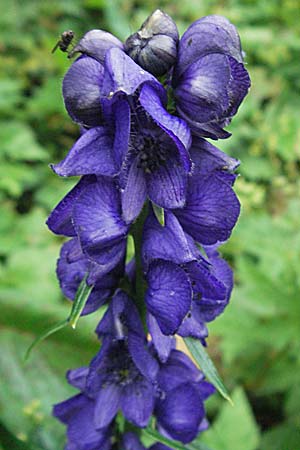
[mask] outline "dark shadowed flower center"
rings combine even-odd
[[[161,165],[165,164],[166,158],[166,152],[162,145],[161,145],[160,141],[151,136],[142,136],[139,140],[135,140],[134,145],[135,148],[138,152],[138,163],[137,167],[142,168],[144,172],[150,174],[157,170]]]
[[[105,384],[115,384],[123,386],[137,381],[142,376],[135,364],[128,350],[126,341],[118,341],[113,343],[109,352],[107,356],[105,372]]]

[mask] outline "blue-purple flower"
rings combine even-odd
[[[101,265],[94,262],[89,259],[83,254],[77,238],[75,237],[63,245],[61,251],[57,264],[57,276],[59,280],[60,286],[65,296],[71,300],[74,300],[77,291],[82,280],[86,277],[86,283],[93,287],[83,310],[83,314],[88,314],[93,312],[105,303],[111,295],[118,284],[119,280],[123,275],[125,266],[124,257],[116,264],[113,258],[109,258],[109,251],[105,263]]]
[[[162,394],[156,403],[155,412],[158,428],[162,433],[171,438],[186,443],[192,441],[197,436],[199,432],[203,431],[209,426],[205,416],[204,401],[216,391],[211,384],[205,381],[203,375],[183,352],[173,350],[167,362],[162,364],[158,376],[158,384]]]
[[[92,361],[90,365],[86,381],[85,391],[88,396],[96,400],[94,418],[96,427],[100,429],[109,425],[120,409],[123,413],[126,419],[139,427],[146,426],[153,411],[155,395],[154,381],[158,370],[158,364],[155,359],[146,348],[146,340],[139,316],[133,304],[126,294],[120,291],[116,293],[105,315],[97,328],[97,334],[102,340],[102,345],[100,351]]]
[[[250,86],[250,79],[248,73],[243,64],[243,56],[239,36],[234,26],[225,18],[221,16],[214,15],[201,18],[192,24],[183,35],[179,43],[177,63],[174,72],[173,83],[177,112],[189,125],[194,133],[199,136],[209,137],[214,139],[230,137],[230,134],[222,128],[229,124],[231,119],[236,113]]]

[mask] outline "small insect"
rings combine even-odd
[[[53,48],[51,53],[54,53],[57,49],[58,48],[63,52],[67,52],[68,50],[68,48],[72,41],[74,37],[74,32],[71,30],[67,30],[62,33],[59,40]]]

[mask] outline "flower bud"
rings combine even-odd
[[[158,9],[152,13],[142,25],[139,31],[130,36],[125,43],[125,50],[132,59],[144,69],[156,76],[160,76],[164,74],[175,64],[177,55],[177,47],[179,36],[177,28],[175,23],[170,16]]]
[[[104,62],[105,54],[107,50],[113,47],[117,47],[123,50],[123,45],[121,41],[110,33],[106,32],[106,31],[94,29],[87,32],[69,54],[69,58],[73,57],[77,53],[82,53],[86,55],[90,56],[96,59],[102,63]]]

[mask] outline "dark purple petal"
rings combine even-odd
[[[101,273],[104,275],[118,265],[125,262],[126,248],[126,239],[119,242],[113,243],[109,246],[100,249],[96,246],[91,245],[91,246],[83,249],[84,251],[91,260],[97,263],[98,272],[97,275]]]
[[[219,171],[227,171],[231,172],[237,169],[240,163],[239,161],[229,156],[207,141],[201,138],[194,137],[190,151],[191,156],[194,163],[193,176],[198,177],[207,175],[207,174],[216,170]]]
[[[113,108],[113,118],[115,125],[114,153],[118,168],[120,169],[123,161],[128,150],[129,143],[130,129],[130,107],[127,98],[121,98],[118,102],[114,103]]]
[[[59,203],[53,210],[47,220],[47,225],[52,232],[56,234],[68,236],[75,236],[76,234],[72,221],[72,213],[73,207],[76,201],[79,197],[83,190],[90,184],[96,181],[96,177],[92,176],[84,176],[75,186]]]
[[[192,441],[197,435],[199,425],[204,417],[205,413],[201,397],[197,389],[191,384],[182,384],[168,393],[165,400],[159,401],[156,408],[156,413],[159,424],[163,427],[171,437],[184,443]]]
[[[89,368],[87,367],[81,367],[76,369],[67,371],[66,378],[67,376],[68,383],[73,386],[82,391],[84,391],[85,390],[86,380],[88,373]]]
[[[186,272],[188,274],[192,284],[194,294],[199,294],[202,296],[200,298],[204,297],[216,300],[220,300],[226,298],[227,289],[225,285],[219,280],[215,277],[211,270],[209,270],[201,263],[195,261],[187,263],[185,266]]]
[[[91,313],[103,305],[110,295],[113,288],[117,284],[118,278],[118,271],[114,274],[108,274],[119,262],[109,258],[106,265],[97,266],[82,254],[77,238],[75,238],[63,244],[61,251],[60,257],[57,263],[57,274],[62,291],[66,297],[73,301],[75,297],[78,288],[85,275],[89,273],[90,275],[86,281],[90,284],[94,284],[94,287],[89,296],[86,304],[82,313],[83,315]],[[72,256],[77,253],[76,259],[72,260]]]
[[[121,400],[121,408],[124,415],[127,420],[135,425],[139,427],[143,427],[147,426],[149,420],[153,410],[154,404],[154,389],[151,383],[146,380],[142,378],[138,382],[137,380],[133,383],[128,384],[123,388]]]
[[[122,245],[121,241],[125,239],[127,232],[127,227],[121,218],[121,212],[120,195],[113,181],[100,177],[97,182],[83,191],[76,203],[74,209],[74,225],[80,239],[83,251],[95,258],[98,251],[114,244]],[[122,252],[122,248],[116,250]]]
[[[149,380],[154,381],[156,377],[159,367],[156,359],[150,353],[148,349],[145,345],[145,336],[142,337],[134,333],[128,333],[128,348],[131,356],[134,362],[141,373],[145,377]]]
[[[177,350],[172,350],[169,358],[166,363],[162,365],[157,379],[160,387],[165,393],[179,386],[188,382],[197,382],[202,381],[204,377],[202,373],[194,364],[188,356],[182,352]]]
[[[178,104],[177,106],[177,111],[180,116],[188,123],[190,128],[193,133],[193,135],[200,136],[217,140],[218,139],[225,139],[230,137],[231,133],[222,128],[229,125],[230,121],[221,117],[217,120],[209,122],[204,123],[200,123],[193,119],[198,116],[189,115],[189,113],[182,110]]]
[[[208,335],[208,331],[205,322],[205,318],[201,312],[201,308],[200,308],[199,304],[194,301],[193,300],[191,310],[184,319],[177,332],[179,336],[186,337],[192,337],[200,340],[204,342]],[[202,299],[200,302],[201,303]]]
[[[126,433],[123,437],[123,441],[122,443],[123,447],[121,447],[125,450],[146,450],[146,449],[141,443],[137,435],[132,432],[126,432]]]
[[[98,429],[108,426],[114,418],[118,411],[120,407],[121,403],[121,394],[122,390],[121,386],[117,386],[116,384],[105,384],[98,392],[95,406],[94,415],[94,419],[95,427]]]
[[[100,101],[104,70],[102,64],[90,57],[79,57],[71,66],[64,78],[63,83],[63,95],[66,109],[73,120],[87,126],[91,127],[99,125],[102,123],[102,111]]]
[[[94,58],[103,64],[105,58],[105,54],[107,50],[113,47],[119,47],[122,51],[123,47],[123,43],[112,34],[102,30],[95,29],[89,31],[83,36],[70,53],[69,57],[73,56],[75,53],[80,52]]]
[[[96,127],[89,130],[78,139],[65,158],[59,163],[51,166],[55,173],[60,176],[66,177],[80,175],[87,175],[92,174],[99,175],[112,176],[116,174],[118,170],[114,157],[113,150],[113,139],[111,131],[108,127]]]
[[[183,120],[175,116],[170,115],[166,110],[156,90],[150,84],[146,84],[142,87],[139,99],[140,103],[147,112],[157,124],[161,128],[168,134],[175,143],[178,149],[183,166],[188,173],[191,169],[191,160],[188,151],[191,144],[191,136],[189,128]]]
[[[167,209],[180,208],[184,205],[185,201],[187,186],[187,182],[188,176],[178,159],[178,155],[170,151],[164,164],[160,166],[150,174],[146,174],[147,188],[149,198],[157,205]]]
[[[146,181],[144,171],[138,167],[138,158],[135,158],[132,163],[129,170],[127,179],[127,183],[125,188],[122,192],[122,209],[123,213],[122,215],[125,222],[128,223],[132,222],[139,214],[141,210],[146,199],[147,193]]]
[[[137,309],[133,302],[126,293],[119,289],[114,295],[109,307],[97,327],[96,332],[99,337],[108,336],[119,339],[123,339],[128,336],[128,332],[132,332],[145,339],[143,327],[141,323]]]
[[[170,212],[165,211],[165,225],[161,227],[153,212],[151,212],[145,222],[143,233],[143,238],[142,255],[144,264],[147,265],[154,259],[162,259],[171,261],[179,264],[191,261],[195,259],[194,253],[190,250],[190,246],[180,224],[175,216]]]
[[[147,324],[152,340],[153,344],[161,362],[166,362],[169,357],[171,351],[174,347],[175,343],[175,339],[173,337],[164,335],[161,331],[159,327],[155,318],[151,314],[147,314]]]
[[[145,299],[148,310],[156,319],[163,333],[169,335],[174,334],[180,325],[183,319],[190,309],[192,293],[190,283],[183,269],[171,262],[158,260],[150,264],[149,270],[147,276],[148,287]]]
[[[216,390],[214,386],[208,382],[204,381],[200,382],[202,383],[198,383],[195,385],[198,390],[198,391],[200,394],[202,399],[205,400],[210,397],[210,396],[216,392]]]
[[[231,268],[227,262],[220,256],[217,250],[217,246],[205,246],[204,249],[212,264],[215,276],[224,283],[228,290],[229,296],[231,292],[233,287],[233,272]]]
[[[188,67],[182,76],[179,83],[174,92],[177,102],[178,109],[191,118],[199,123],[199,128],[204,123],[210,122],[223,116],[223,112],[229,108],[229,97],[227,89],[230,79],[230,67],[228,59],[224,54],[209,54],[202,57]]]
[[[82,394],[80,394],[54,406],[53,415],[56,417],[68,426],[67,433],[70,445],[76,443],[76,449],[83,450],[87,449],[92,450],[96,450],[99,448],[106,448],[107,442],[110,432],[108,428],[98,431],[95,427],[93,418],[95,402]]]
[[[220,53],[230,55],[240,62],[242,61],[242,55],[239,37],[235,27],[224,17],[215,15],[211,15],[200,19],[193,23],[186,31],[183,35],[179,43],[178,56],[178,61],[175,70],[175,79],[178,79],[182,73],[186,70],[186,68],[200,57],[207,54],[216,53]]]
[[[229,57],[229,61],[231,70],[231,76],[232,78],[230,82],[229,87],[230,106],[227,112],[226,116],[230,117],[235,115],[241,103],[248,92],[251,84],[250,78],[248,73],[243,64],[235,59]]]
[[[124,52],[117,48],[112,48],[106,52],[105,63],[105,72],[103,86],[103,94],[108,98],[112,98],[117,93],[123,93],[127,95],[133,95],[138,88],[145,82],[151,82],[158,87],[160,84],[152,75],[144,70],[139,66],[128,56]]]
[[[225,241],[229,237],[238,217],[240,209],[240,204],[235,194],[230,185],[217,176],[210,175],[206,178],[193,179],[190,181],[186,204],[183,209],[177,209],[175,213],[185,231],[191,235],[195,240],[203,244],[208,245],[221,241]]]

